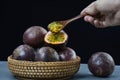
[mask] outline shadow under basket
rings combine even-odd
[[[25,61],[12,59],[12,58],[10,55],[8,58],[8,67],[10,71],[14,76],[20,80],[67,80],[73,76],[75,74],[76,74],[80,67],[80,63],[81,59],[78,55],[76,59],[68,61],[64,61],[50,62],[39,62]]]

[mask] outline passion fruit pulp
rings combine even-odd
[[[44,40],[46,43],[46,45],[51,47],[58,51],[61,51],[66,45],[68,39],[68,35],[64,32],[66,31],[61,30],[63,31],[57,32],[59,33],[54,33],[50,31],[46,34]]]
[[[51,32],[56,33],[60,32],[63,28],[63,25],[56,21],[53,22],[48,25],[48,28]]]
[[[114,70],[115,66],[115,63],[112,57],[112,56],[105,52],[97,52],[93,54],[90,58],[88,62],[88,67],[91,73],[92,71],[93,75],[100,77],[106,77],[112,74]]]
[[[23,35],[23,41],[24,43],[29,45],[33,47],[39,47],[43,46],[44,42],[44,37],[47,32],[48,31],[44,28],[40,26],[32,26],[26,30]]]

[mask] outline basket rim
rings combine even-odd
[[[35,66],[37,65],[40,66],[38,65],[44,66],[48,66],[46,65],[50,66],[51,64],[51,66],[56,65],[54,66],[61,65],[65,65],[70,64],[77,63],[81,61],[81,59],[78,55],[76,59],[67,61],[59,61],[53,62],[49,62],[35,61],[28,61],[18,60],[12,59],[12,55],[8,56],[8,57],[7,61],[8,59],[8,63],[10,63],[14,64],[19,63],[16,65],[23,65],[23,64]]]

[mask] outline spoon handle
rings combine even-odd
[[[67,20],[67,23],[69,23],[76,20],[80,18],[82,18],[82,16],[80,14],[72,18]]]

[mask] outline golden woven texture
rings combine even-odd
[[[39,80],[37,79],[42,80],[67,80],[71,77],[79,70],[80,64],[80,59],[81,61],[80,57],[76,56],[78,57],[74,60],[66,61],[49,62],[39,62],[41,61],[37,62],[27,61],[16,60],[11,58],[11,56],[9,56],[8,59],[8,67],[11,73],[18,78],[20,78],[20,80]]]

